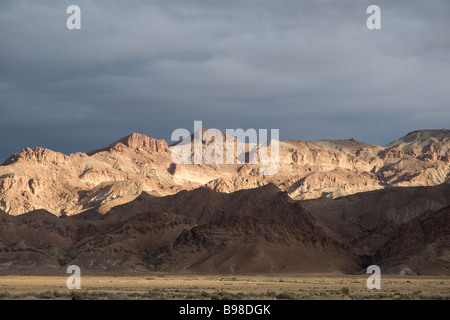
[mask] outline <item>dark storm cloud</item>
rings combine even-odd
[[[371,143],[384,144],[416,129],[449,127],[450,119],[450,36],[450,3],[446,0],[422,1],[299,1],[295,0],[223,1],[190,0],[168,1],[1,1],[0,6],[0,126],[1,160],[25,147],[43,146],[67,153],[98,148],[134,131],[169,140],[172,131],[180,127],[193,130],[193,120],[203,120],[205,127],[228,128],[279,128],[282,139],[353,138]],[[66,29],[66,7],[72,4],[80,5],[82,12],[82,30],[70,31]],[[366,9],[371,3],[381,6],[382,29],[370,31],[366,27]]]

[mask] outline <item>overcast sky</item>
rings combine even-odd
[[[79,151],[86,152],[113,142],[135,131],[156,138],[170,140],[171,132],[179,127],[193,131],[193,120],[202,120],[204,127],[221,129],[280,129],[280,139],[339,139],[352,138],[374,144],[385,144],[414,130],[450,128],[450,0],[417,1],[385,0],[360,1],[239,0],[84,1],[0,0],[0,163],[10,155],[26,147],[42,146],[68,154]],[[366,9],[371,3],[381,7],[381,30],[368,30]],[[68,30],[66,9],[72,3],[81,7],[81,30]]]

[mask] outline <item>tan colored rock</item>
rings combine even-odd
[[[41,148],[25,149],[7,159],[0,168],[0,209],[12,215],[17,215],[33,210],[44,209],[57,215],[66,214],[70,215],[95,207],[104,206],[113,201],[122,203],[122,199],[133,199],[144,191],[157,196],[174,194],[182,190],[190,190],[203,186],[216,191],[230,193],[238,190],[253,188],[272,183],[295,199],[333,198],[393,186],[430,186],[449,181],[450,165],[450,130],[424,130],[412,132],[384,147],[371,145],[351,139],[341,140],[292,141],[288,140],[279,142],[279,171],[274,175],[261,176],[261,164],[172,164],[171,152],[176,145],[168,146],[166,142],[135,133],[123,138],[108,146],[88,153],[76,153],[68,155]],[[203,153],[214,141],[203,141],[200,143]],[[233,152],[238,153],[237,139],[233,138]],[[226,135],[224,134],[222,156],[226,154]],[[254,146],[244,145],[242,151],[249,152]]]

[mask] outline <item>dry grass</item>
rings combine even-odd
[[[28,276],[8,275],[0,276],[0,299],[224,299],[229,300],[240,299],[336,299],[450,299],[450,277],[404,277],[384,276],[381,280],[381,290],[369,290],[366,286],[366,276],[303,275],[263,276],[200,276],[194,275],[152,274],[144,276],[83,276],[81,280],[82,289],[69,291],[66,286],[66,276]]]

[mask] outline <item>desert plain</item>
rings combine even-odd
[[[68,276],[42,275],[42,276],[19,274],[0,275],[0,299],[8,299],[33,300],[40,299],[127,300],[143,299],[148,300],[280,300],[360,300],[364,299],[375,300],[448,300],[450,296],[450,277],[424,276],[381,276],[381,289],[368,289],[366,284],[369,274],[365,275],[304,274],[290,275],[286,274],[270,275],[204,275],[151,273],[144,275],[86,275],[81,277],[81,289],[68,290],[66,283]]]

